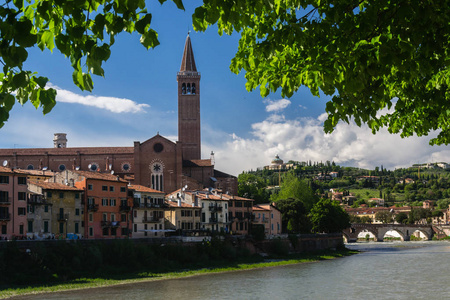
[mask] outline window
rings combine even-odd
[[[116,206],[116,199],[110,199],[110,206]]]
[[[122,231],[122,235],[127,236],[128,234],[128,228],[124,227],[120,230]]]
[[[27,167],[27,170],[34,170],[34,166],[31,164],[30,163]]]
[[[112,227],[111,230],[111,234],[112,236],[116,236],[117,232],[117,228],[116,227]]]
[[[121,165],[122,169],[122,170],[126,172],[130,170],[130,164],[129,163],[125,163]]]
[[[103,213],[102,217],[102,221],[107,221],[107,213]]]
[[[75,234],[78,234],[79,232],[79,224],[80,223],[76,222],[73,224],[75,225],[74,228]]]
[[[104,198],[102,200],[102,206],[108,206],[108,199]]]
[[[59,198],[62,199],[64,198],[64,193],[62,192],[59,193]]]
[[[148,228],[147,224],[144,224],[144,228],[145,232],[144,230],[144,236],[147,236],[147,231],[146,231]]]
[[[27,228],[28,226],[27,230],[29,233],[33,232],[33,221],[31,220],[28,221],[28,225]]]
[[[89,215],[89,222],[93,222],[93,215],[91,212]]]
[[[80,194],[79,193],[75,193],[75,199],[79,199],[80,198]]]
[[[110,228],[106,227],[104,228],[103,229],[103,235],[105,236],[109,235],[109,229]]]
[[[93,164],[90,164],[90,166],[88,166],[91,171],[97,171],[98,167],[99,168],[98,164],[95,163],[91,163]]]
[[[121,222],[126,222],[126,214],[121,214]]]
[[[115,218],[115,214],[112,213],[111,216],[111,222],[115,222],[116,221]]]
[[[0,202],[9,202],[9,195],[7,191],[0,191]]]
[[[273,212],[271,215],[272,220],[274,217]]]
[[[48,205],[45,205],[44,208],[44,212],[48,212]]]
[[[93,185],[92,184],[88,184],[88,190],[93,190]]]
[[[115,191],[114,186],[110,186],[109,190],[110,192],[114,192]]]
[[[44,233],[48,233],[49,231],[49,221],[44,221]]]
[[[64,233],[64,224],[65,223],[61,222],[59,224],[59,233],[62,234]]]
[[[80,209],[76,208],[78,209],[75,209],[75,215],[78,216],[80,215]]]
[[[233,207],[233,201],[230,201],[229,203],[229,207]]]
[[[7,226],[8,225],[4,224],[2,226],[2,234],[7,234]]]
[[[58,167],[60,171],[62,171],[66,170],[66,166],[64,164],[60,164],[62,165],[58,165],[60,166]]]
[[[106,186],[102,186],[102,191],[108,191],[108,187]]]
[[[89,227],[89,236],[93,236],[94,235],[93,228],[91,227]]]
[[[18,184],[21,185],[26,185],[27,183],[27,178],[25,177],[18,177]]]
[[[9,184],[9,176],[0,176],[0,183],[3,184]]]
[[[134,210],[133,214],[134,212],[134,218],[137,218],[137,210]]]
[[[26,192],[18,192],[18,200],[26,200]]]
[[[120,192],[122,193],[126,192],[126,187],[120,187]]]
[[[47,192],[47,198],[51,198],[52,196],[52,192]]]
[[[227,203],[225,203],[225,209],[227,209]]]
[[[21,216],[26,215],[26,208],[24,207],[19,207],[18,210],[18,215]]]
[[[19,234],[23,235],[24,233],[24,226],[25,225],[21,224],[19,226]]]
[[[134,224],[134,232],[137,232],[137,224]]]

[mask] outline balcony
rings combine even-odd
[[[134,203],[133,207],[136,208],[162,208],[167,206],[164,204],[147,203]]]
[[[0,205],[7,205],[11,204],[11,197],[3,197],[5,198],[0,198]]]
[[[209,223],[218,223],[218,219],[216,218],[209,218]]]
[[[209,211],[212,212],[222,212],[222,206],[220,206],[214,205],[216,206],[209,206]]]
[[[41,195],[29,195],[28,200],[27,199],[28,204],[35,204],[33,205],[40,204],[46,204],[47,202],[46,198]]]
[[[97,211],[99,207],[99,205],[97,204],[88,204],[87,208],[89,212],[90,211]]]
[[[131,207],[127,205],[121,205],[120,207],[120,211],[125,211],[126,212],[130,211]]]
[[[101,227],[117,227],[121,224],[120,223],[119,221],[107,221],[103,220],[105,221],[101,221]]]
[[[3,213],[1,214],[0,215],[0,220],[7,221],[11,220],[10,219],[10,213]]]
[[[162,218],[158,217],[148,216],[149,217],[144,217],[142,220],[143,223],[158,223],[160,222]]]

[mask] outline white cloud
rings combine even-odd
[[[327,115],[321,115],[317,119],[309,118],[304,118],[293,120],[287,120],[283,118],[275,118],[273,116],[252,125],[252,136],[248,138],[243,138],[236,135],[223,136],[224,141],[220,145],[208,146],[215,149],[216,165],[218,169],[236,175],[245,171],[268,165],[273,157],[278,154],[283,160],[310,161],[333,161],[340,165],[364,168],[372,168],[382,165],[386,168],[391,169],[410,166],[415,163],[436,162],[441,161],[450,162],[450,146],[428,146],[429,140],[437,134],[432,134],[428,137],[412,137],[403,139],[398,135],[393,135],[382,129],[375,136],[367,126],[359,127],[351,121],[350,124],[339,123],[333,133],[325,134],[323,130],[323,121]]]
[[[107,110],[114,113],[136,113],[145,112],[145,108],[150,107],[150,105],[146,104],[139,104],[132,100],[123,98],[110,97],[90,95],[85,96],[81,95],[59,88],[55,86],[51,86],[57,90],[57,96],[56,98],[57,102],[74,103],[83,105],[96,107],[98,108]]]
[[[265,100],[264,102],[269,104],[266,107],[266,111],[269,112],[276,112],[280,111],[284,109],[291,104],[291,101],[286,99],[281,99],[279,100],[274,101],[270,100]]]

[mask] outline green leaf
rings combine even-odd
[[[145,34],[150,26],[152,18],[152,15],[150,14],[146,14],[145,16],[136,22],[135,27],[136,31],[141,34]]]
[[[142,35],[140,39],[141,44],[145,46],[147,49],[156,47],[157,46],[160,44],[157,38],[158,34],[153,29],[149,29],[151,30],[147,32]]]

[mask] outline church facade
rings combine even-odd
[[[65,133],[54,133],[54,148],[0,149],[0,161],[6,167],[17,169],[40,170],[50,170],[54,172],[61,172],[67,170],[80,170],[104,173],[112,173],[132,183],[148,187],[168,193],[186,186],[190,189],[202,189],[208,187],[213,187],[232,194],[237,194],[237,177],[219,171],[214,168],[214,159],[201,159],[200,97],[201,93],[200,84],[201,74],[197,71],[190,37],[187,35],[180,70],[177,74],[178,104],[178,141],[174,142],[158,134],[143,142],[135,141],[132,147],[68,147],[68,141]]]

